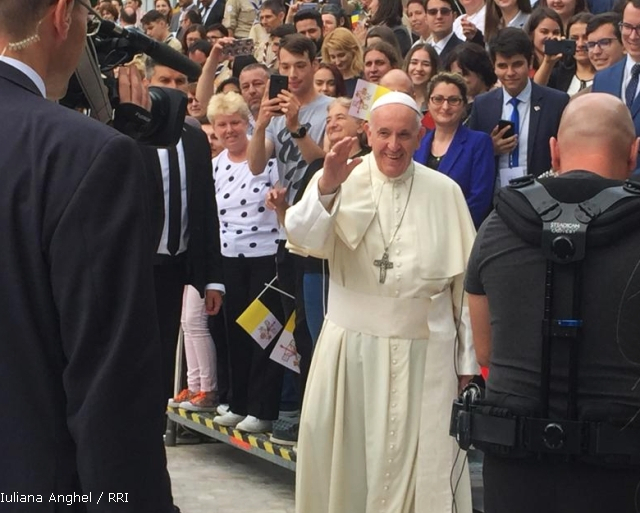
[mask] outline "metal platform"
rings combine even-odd
[[[213,422],[214,414],[202,412],[192,412],[179,408],[167,407],[167,415],[169,419],[188,428],[262,458],[285,468],[295,471],[296,465],[296,454],[292,447],[271,443],[269,439],[270,433],[250,434],[234,429],[221,426]]]

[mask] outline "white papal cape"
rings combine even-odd
[[[378,170],[372,154],[357,166],[336,195],[329,212],[320,200],[317,183],[321,171],[312,179],[302,200],[287,211],[285,224],[290,242],[313,255],[328,259],[331,273],[327,316],[315,352],[306,389],[300,427],[297,468],[296,513],[467,513],[471,511],[470,483],[464,456],[448,433],[452,402],[457,394],[456,370],[461,376],[478,372],[466,310],[463,306],[463,277],[475,232],[463,195],[456,183],[442,174],[415,163],[399,178],[389,179]],[[388,253],[394,268],[388,269],[385,284],[380,284],[380,269],[373,264],[383,256],[382,230],[386,244],[400,219],[409,197],[408,209]],[[452,487],[456,488],[456,509],[452,509]],[[456,318],[459,322],[459,340],[456,344]],[[380,225],[376,219],[376,203],[380,214]],[[410,197],[412,174],[416,173]]]

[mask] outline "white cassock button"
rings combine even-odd
[[[396,209],[396,213],[400,213],[400,211],[401,211],[399,207],[397,208]]]
[[[389,450],[394,450],[395,446],[394,444],[390,444],[389,448],[391,449]]]
[[[396,279],[398,282],[401,278],[401,275],[399,274],[396,275]]]
[[[401,254],[401,250],[396,250],[396,255],[400,255]]]
[[[397,364],[397,360],[394,359],[392,362],[394,366],[395,365]]]
[[[402,263],[401,262],[397,264],[398,269],[399,268],[402,267]]]
[[[389,459],[388,462],[390,464],[394,461],[391,459]]]
[[[384,488],[385,491],[388,491],[389,490],[389,486],[387,485],[385,485]]]
[[[396,378],[396,374],[394,373],[391,375],[392,379],[395,379]]]
[[[396,394],[397,392],[396,388],[395,390],[394,388],[392,391],[392,394]]]
[[[390,434],[392,436],[396,435],[395,434],[395,431],[391,431]]]
[[[394,402],[392,405],[392,408],[396,408],[397,406],[396,402],[395,404]]]
[[[397,241],[401,240],[400,236],[397,236],[396,239]]]
[[[397,289],[395,292],[395,296],[399,296],[399,292],[400,293]]]
[[[387,478],[391,477],[390,476],[390,473],[386,473],[385,476]]]

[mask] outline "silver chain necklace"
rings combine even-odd
[[[377,202],[374,196],[373,187],[372,170],[369,162],[369,174],[372,199],[375,206],[375,214],[377,221],[384,250],[381,258],[373,260],[373,265],[379,268],[379,283],[384,284],[386,280],[387,270],[393,268],[394,264],[389,259],[389,249],[395,238],[404,219],[412,192],[415,176],[415,161],[413,165],[411,181],[406,202],[399,221],[396,226],[388,243],[385,242],[379,211],[379,203],[384,189],[385,181],[381,187]]]

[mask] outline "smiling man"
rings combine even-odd
[[[595,16],[588,22],[586,27],[587,43],[589,58],[596,71],[601,71],[613,65],[621,60],[625,56],[619,24],[621,20],[619,15],[614,13],[604,13]]]
[[[490,53],[496,74],[502,86],[475,98],[469,123],[469,128],[491,134],[501,185],[506,185],[510,179],[529,174],[537,176],[551,169],[551,157],[548,140],[556,135],[562,113],[570,98],[566,93],[535,84],[529,78],[533,52],[533,47],[529,38],[520,28],[505,28],[490,42]],[[511,122],[512,126],[498,126],[501,120]],[[514,133],[510,136],[511,127]]]
[[[626,57],[614,65],[596,74],[591,91],[609,93],[621,98],[630,110],[637,135],[640,134],[640,98],[638,94],[640,87],[640,0],[628,0],[624,7],[622,21],[619,25],[622,39],[622,43],[626,52]]]
[[[463,455],[455,462],[454,440],[447,437],[450,406],[460,384],[477,371],[461,286],[475,231],[461,189],[449,178],[412,160],[425,129],[421,127],[421,114],[414,100],[402,92],[390,92],[374,102],[367,134],[372,154],[349,161],[354,138],[350,136],[335,144],[324,160],[324,170],[313,177],[301,201],[287,211],[285,223],[290,243],[329,260],[330,276],[328,311],[315,354],[302,412],[296,479],[296,511],[300,513],[333,513],[379,511],[406,513],[431,511],[451,512],[450,474],[458,482],[455,502],[459,513],[471,512],[469,475],[462,467]],[[451,335],[458,325],[458,342]]]

